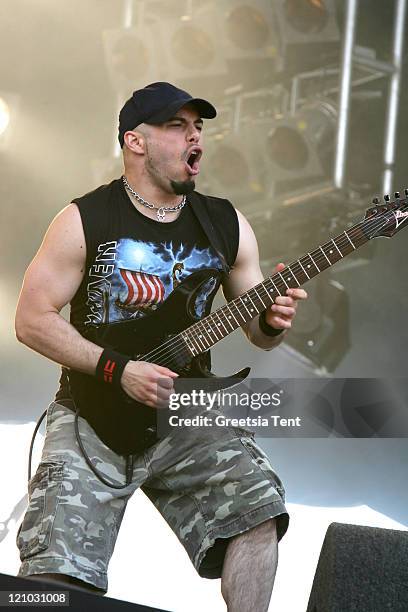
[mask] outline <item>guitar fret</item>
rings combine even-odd
[[[189,334],[185,334],[181,333],[182,337],[188,349],[194,357],[195,355],[195,351],[197,351],[197,347],[194,344],[194,343]]]
[[[254,312],[252,311],[255,310],[255,313],[258,313],[258,309],[254,302],[253,301],[250,295],[250,292],[247,292],[247,295],[250,301],[254,307],[254,308],[255,309],[250,309],[250,312]]]
[[[274,287],[277,293],[281,296],[282,296],[282,295],[278,289],[275,284],[272,280],[273,279],[270,279],[272,284]]]
[[[237,329],[236,328],[231,321],[231,315],[227,315],[226,312],[224,314],[224,310],[227,311],[227,305],[225,305],[222,309],[221,311],[224,316],[224,319],[227,324],[231,327],[231,331],[235,329]],[[228,330],[227,333],[229,333]]]
[[[317,265],[310,253],[308,252],[307,254],[318,271],[319,274],[321,271],[319,267]]]
[[[266,292],[268,296],[272,301],[273,304],[274,302],[274,298],[272,297],[275,291],[279,294],[271,278],[270,277],[262,284],[264,284]],[[272,285],[274,287],[268,290],[266,287],[266,283],[268,282]]]
[[[196,335],[197,341],[200,342],[204,349],[204,350],[208,350],[209,346],[211,346],[210,341],[211,343],[210,339],[207,339],[204,332],[205,332],[202,322],[198,322],[194,327],[196,326],[198,330],[198,335]],[[206,346],[205,342],[201,339],[203,338],[209,342],[208,346]]]
[[[194,336],[192,333],[184,333],[183,338],[187,344],[189,348],[189,350],[192,350],[191,347],[198,352],[198,355],[201,351],[201,348]]]
[[[221,338],[218,338],[217,334],[216,333],[215,329],[213,330],[210,326],[206,331],[213,334],[218,342]],[[209,318],[211,321],[212,315],[209,315],[208,319]]]
[[[278,273],[286,287],[289,288],[289,287],[285,281],[281,273]]]
[[[330,266],[332,265],[331,261],[329,259],[324,252],[325,251],[321,248],[323,247],[319,247],[319,248],[322,252],[324,256],[328,262]]]
[[[343,258],[344,257],[341,252],[337,246],[336,241],[333,239],[330,241],[333,242],[334,245],[339,253],[341,258]]]
[[[216,313],[218,312],[214,313],[215,314],[217,314],[217,316],[221,323],[221,324],[223,327],[227,335],[228,333],[228,331],[225,326],[222,320],[222,319],[219,314]]]
[[[241,296],[239,299],[243,305],[246,310],[247,310],[248,314],[250,314],[250,312],[246,306],[246,304],[245,304],[243,299],[242,298]]]
[[[304,268],[300,260],[298,260],[298,262],[306,276],[310,281],[310,277]]]
[[[348,235],[347,231],[344,231],[344,233],[348,239],[354,250],[357,248],[355,246]]]
[[[233,302],[229,302],[234,305],[238,313],[242,318],[245,324],[247,322],[246,319],[242,313],[238,305],[237,300],[236,298]]]
[[[227,302],[227,307],[231,314],[231,315],[234,319],[238,327],[240,326],[240,325],[237,320],[230,307],[228,303]]]
[[[254,286],[254,290],[260,301],[265,309],[268,307],[264,304],[264,303],[262,299],[258,293],[255,287]]]
[[[288,266],[288,270],[290,271],[292,276],[296,282],[298,286],[299,288],[300,286],[300,284],[296,276],[292,270],[290,266]]]

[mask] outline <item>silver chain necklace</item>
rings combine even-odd
[[[135,198],[139,203],[148,208],[156,210],[157,212],[156,214],[158,221],[164,221],[166,212],[175,212],[182,209],[186,203],[186,197],[184,194],[182,201],[178,205],[173,207],[163,206],[158,207],[148,202],[141,197],[129,184],[125,176],[123,174],[122,179],[125,187]]]

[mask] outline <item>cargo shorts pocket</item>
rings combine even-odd
[[[281,480],[278,475],[273,469],[269,459],[265,452],[258,446],[252,436],[250,437],[244,437],[240,439],[241,443],[265,475],[272,483],[274,487],[281,497],[284,502],[285,500],[285,489]]]
[[[29,501],[27,509],[17,534],[16,542],[19,549],[21,561],[47,549],[49,545],[53,526],[60,498],[65,461],[47,460],[39,465],[36,473],[28,484],[28,493]]]

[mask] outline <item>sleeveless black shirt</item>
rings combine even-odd
[[[239,234],[236,211],[229,201],[209,196],[187,197],[187,203],[175,220],[167,223],[154,220],[140,213],[132,203],[127,194],[121,178],[72,200],[79,207],[86,243],[86,268],[82,282],[71,302],[70,323],[83,335],[89,325],[107,324],[131,318],[142,318],[167,299],[174,288],[194,271],[205,268],[225,269],[224,259],[228,267],[232,267],[238,250]],[[101,413],[100,408],[89,403],[86,408],[82,407],[80,413],[91,425],[102,440],[120,455],[131,451],[131,445],[127,440],[129,431],[132,427],[130,410],[126,415],[117,415],[112,428],[112,419]],[[205,287],[195,303],[196,315],[201,318],[210,312],[215,286]],[[211,244],[192,207],[205,206],[212,222],[212,227],[218,239]],[[67,372],[63,367],[56,399],[73,408]]]

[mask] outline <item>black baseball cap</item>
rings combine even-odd
[[[119,120],[118,137],[121,147],[123,147],[124,141],[124,135],[126,131],[131,130],[142,123],[155,124],[163,123],[169,119],[182,107],[186,104],[191,103],[195,106],[201,117],[210,119],[216,117],[217,112],[213,105],[201,98],[194,98],[187,92],[167,82],[155,82],[141,89],[134,91],[131,97],[126,101],[119,114]]]

